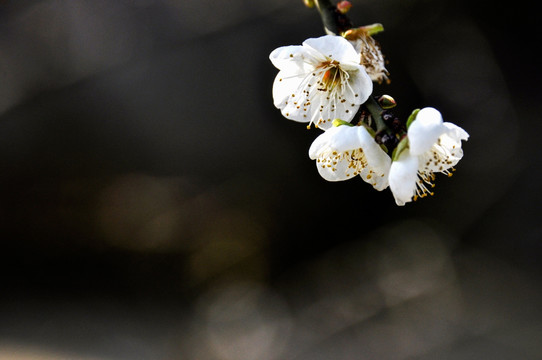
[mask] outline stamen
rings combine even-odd
[[[415,196],[414,194],[413,200],[415,201],[419,198],[423,198],[429,195],[433,196],[435,193],[429,190],[435,187],[435,184],[433,182],[435,179],[435,175],[431,172],[422,172],[418,171],[418,180],[416,183]]]

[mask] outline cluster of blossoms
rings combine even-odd
[[[465,130],[451,123],[444,122],[439,111],[430,107],[414,110],[406,121],[399,120],[390,110],[396,105],[392,97],[385,95],[378,97],[373,94],[373,83],[387,82],[389,75],[379,46],[372,36],[384,28],[379,24],[353,28],[343,15],[351,5],[346,0],[333,7],[327,1],[325,9],[321,4],[325,1],[304,1],[318,6],[328,35],[307,39],[300,45],[279,47],[270,54],[270,60],[279,71],[273,85],[273,103],[287,119],[311,125],[324,131],[314,141],[309,150],[309,157],[315,161],[320,175],[328,181],[342,181],[359,176],[377,190],[381,191],[389,187],[398,206],[432,194],[436,172],[451,176],[455,166],[462,157],[462,140],[467,140],[469,136]]]

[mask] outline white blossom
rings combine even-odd
[[[321,176],[328,181],[341,181],[353,178],[358,175],[365,181],[369,183],[376,189],[380,191],[384,189],[388,186],[388,172],[390,167],[391,159],[374,140],[365,127],[361,126],[342,125],[331,127],[315,139],[309,150],[309,157],[316,161],[317,168]]]
[[[439,111],[433,108],[425,108],[419,111],[407,132],[408,144],[392,162],[389,174],[389,185],[397,204],[402,205],[418,198],[434,194],[431,190],[434,186],[435,174],[439,172],[451,176],[454,167],[463,156],[462,140],[468,140],[469,134],[458,126],[448,122],[444,122]]]
[[[274,66],[280,70],[275,79],[273,86],[273,93],[274,105],[281,110],[282,115],[287,118],[299,122],[314,124],[323,129],[329,128],[333,119],[339,118],[348,122],[353,118],[361,104],[365,102],[372,92],[373,84],[363,65],[360,65],[359,55],[348,41],[340,36],[327,35],[322,37],[308,39],[301,45],[279,47],[270,54],[270,59]]]

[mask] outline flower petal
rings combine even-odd
[[[320,162],[316,163],[319,174],[326,180],[331,182],[342,181],[354,178],[356,177],[355,170],[350,167],[350,162],[344,158],[338,158],[326,163]]]
[[[414,122],[410,126],[408,130],[408,137],[410,150],[411,154],[417,156],[429,151],[443,133],[447,132],[447,128],[443,124],[442,116],[438,110],[428,107],[419,111]]]
[[[326,35],[321,37],[308,39],[303,42],[303,46],[316,57],[324,61],[327,60],[335,60],[340,62],[346,66],[359,64],[359,57],[353,46],[346,39],[341,36]]]
[[[373,186],[376,190],[380,191],[388,187],[388,179],[391,162],[391,160],[387,153],[376,143],[374,139],[364,127],[358,125],[357,132],[361,147],[366,157],[368,166],[362,171],[360,175],[363,179],[365,181]]]
[[[280,109],[283,116],[291,120],[302,122],[309,122],[310,118],[306,114],[307,108],[301,106],[304,101],[306,101],[303,91],[304,90],[300,85],[305,77],[303,74],[295,75],[289,75],[284,71],[280,71],[275,78],[272,91],[274,105],[279,109]]]
[[[448,170],[454,166],[462,159],[463,155],[463,151],[461,147],[462,145],[461,141],[449,136],[448,134],[444,134],[439,138],[440,142],[440,146],[445,149],[447,153],[446,162],[446,167],[444,165],[444,170]],[[442,172],[443,170],[442,168],[432,170],[434,171],[438,171]]]
[[[389,185],[397,205],[401,206],[412,200],[416,190],[416,184],[418,177],[418,168],[419,164],[417,156],[413,156],[408,150],[404,150],[397,160],[392,162],[389,174]]]
[[[460,140],[468,140],[469,136],[469,135],[465,130],[458,126],[452,123],[448,122],[445,122],[442,124],[446,127],[448,135],[452,138],[459,141]]]
[[[309,157],[313,160],[317,159],[322,153],[327,152],[331,153],[335,151],[338,152],[343,152],[352,149],[356,149],[360,147],[358,134],[356,128],[346,125],[341,125],[343,126],[332,127],[327,130],[317,137],[311,145],[309,149]]]
[[[342,90],[340,98],[335,99],[335,104],[336,112],[334,118],[339,118],[349,122],[357,111],[360,105],[364,103],[370,96],[373,90],[373,82],[362,66],[361,65],[357,71],[352,71],[348,73],[350,77],[348,81]]]
[[[447,131],[439,137],[437,141],[430,150],[419,156],[420,160],[420,172],[441,172],[447,174],[449,169],[456,165],[460,161],[463,156],[462,141],[468,139],[468,134],[461,128],[451,123],[443,123]]]
[[[290,46],[286,46],[280,47],[272,51],[269,56],[270,60],[274,66],[280,70],[291,69],[293,68],[295,73],[295,69],[303,69],[307,61],[310,62],[312,57],[304,47],[299,45],[294,45]]]

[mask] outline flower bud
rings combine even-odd
[[[314,0],[303,0],[304,4],[309,8],[313,8],[315,5]]]
[[[346,14],[350,9],[352,5],[349,1],[340,1],[336,6],[338,11],[343,14]]]
[[[382,95],[378,100],[379,105],[383,108],[381,109],[389,109],[393,108],[397,105],[395,101],[391,96],[387,95]]]

